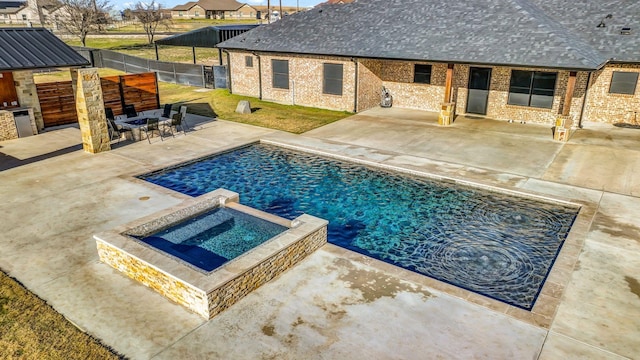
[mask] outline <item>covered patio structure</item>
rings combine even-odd
[[[89,65],[89,61],[83,57],[46,29],[42,28],[1,28],[0,33],[0,85],[0,140],[8,140],[37,134],[44,129],[44,124],[37,90],[33,77],[33,71],[47,69],[65,67],[79,67]]]

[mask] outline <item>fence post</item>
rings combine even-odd
[[[175,85],[176,84],[178,83],[177,78],[175,66],[175,63],[173,63],[172,65],[173,71],[173,76]]]
[[[205,70],[203,65],[201,65],[202,82],[202,87],[205,88],[206,88],[206,81]]]

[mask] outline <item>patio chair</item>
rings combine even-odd
[[[114,119],[107,119],[109,133],[110,137],[110,141],[114,141],[114,135],[118,135],[118,144],[122,138],[122,134],[126,134],[128,132],[132,134],[131,136],[133,139],[133,136],[132,129],[128,127],[117,124]]]
[[[181,113],[183,117],[184,120],[186,118],[187,110],[187,106],[182,105],[182,106],[179,107],[179,113]]]
[[[133,104],[129,104],[124,106],[124,112],[127,117],[128,118],[137,117],[138,115],[138,114]]]
[[[166,123],[165,122],[165,126],[168,126],[171,133],[174,138],[176,136],[175,135],[173,131],[174,126],[177,132],[178,130],[178,126],[182,132],[186,135],[185,125],[186,123],[184,120],[183,115],[180,113],[176,113],[171,117],[171,121]]]
[[[148,142],[151,143],[149,133],[150,131],[152,135],[154,131],[157,131],[161,138],[161,141],[163,141],[163,136],[161,131],[159,127],[159,118],[148,118],[147,121],[146,125],[140,127],[141,130],[145,132]]]
[[[115,120],[115,117],[113,111],[110,107],[106,107],[105,110],[106,119],[109,120]]]
[[[165,104],[163,110],[162,117],[165,118],[171,118],[172,104]]]

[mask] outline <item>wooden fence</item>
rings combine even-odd
[[[133,104],[137,111],[156,109],[160,107],[156,73],[143,73],[118,76],[105,77],[101,78],[104,104],[105,108],[110,107],[115,115],[123,114],[124,105]],[[45,127],[75,123],[78,121],[77,117],[75,99],[71,81],[37,84],[37,90],[40,102]]]
[[[37,92],[43,117],[44,125],[46,127],[68,124],[78,122],[75,99],[71,80],[61,82],[37,84]]]

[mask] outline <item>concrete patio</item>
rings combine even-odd
[[[0,225],[0,267],[44,299],[76,325],[133,359],[390,359],[474,358],[495,359],[613,359],[638,358],[640,346],[640,176],[640,131],[588,123],[566,143],[553,142],[549,127],[464,118],[460,117],[451,127],[437,127],[435,114],[394,108],[370,110],[312,131],[301,136],[220,120],[199,122],[194,131],[161,141],[125,143],[109,152],[92,155],[81,151],[79,129],[63,128],[32,137],[0,142],[0,210],[5,215]],[[296,266],[208,322],[99,262],[93,234],[181,203],[188,197],[131,177],[141,173],[253,141],[263,139],[392,166],[588,204],[590,224],[580,231],[581,244],[575,247],[577,262],[557,264],[569,275],[566,288],[558,288],[552,317],[542,324],[480,297],[331,245],[326,245]]]

